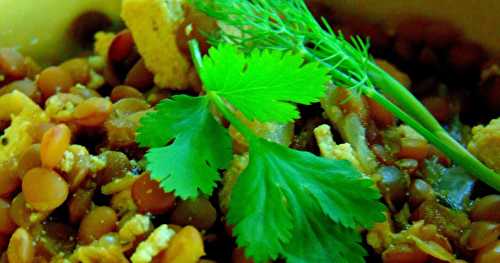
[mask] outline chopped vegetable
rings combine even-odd
[[[448,168],[444,167],[435,160],[432,161],[425,161],[427,176],[427,180],[431,183],[432,187],[438,196],[442,200],[453,209],[463,210],[469,206],[469,199],[476,181],[461,167],[455,166]]]
[[[412,213],[412,218],[414,221],[419,220],[424,220],[426,224],[432,224],[436,226],[441,234],[448,238],[453,242],[457,242],[460,236],[466,228],[470,225],[470,221],[465,213],[457,210],[453,210],[444,206],[439,204],[436,200],[427,200],[422,203],[417,210]]]
[[[334,126],[338,129],[344,140],[350,144],[354,151],[355,157],[359,160],[363,160],[360,164],[364,173],[373,177],[376,179],[377,170],[379,165],[373,152],[369,148],[366,136],[366,128],[363,126],[361,114],[354,112],[344,112],[339,105],[339,98],[340,94],[344,89],[329,87],[327,91],[327,96],[321,100],[321,105],[325,111],[325,113],[331,121]],[[353,93],[347,90],[347,94],[351,94]],[[361,113],[364,110],[360,110]]]

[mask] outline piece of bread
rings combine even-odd
[[[122,11],[121,15],[127,26],[131,32],[139,52],[145,60],[146,67],[155,75],[154,81],[156,85],[163,88],[166,87],[174,89],[183,89],[187,88],[189,81],[189,73],[190,65],[188,60],[180,51],[176,42],[176,37],[177,31],[184,18],[184,11],[182,7],[185,1],[183,0],[124,0],[122,6]]]

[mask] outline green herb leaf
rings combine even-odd
[[[207,97],[192,97],[184,95],[179,95],[163,101],[156,107],[156,111],[148,114],[141,119],[141,126],[138,130],[137,141],[143,146],[157,147],[150,149],[146,155],[147,163],[147,168],[151,173],[152,178],[159,181],[162,188],[167,192],[174,191],[176,195],[184,199],[191,198],[198,196],[198,190],[205,194],[211,194],[216,182],[220,177],[217,169],[227,168],[232,156],[231,141],[227,131],[213,117],[209,107],[209,101]],[[168,146],[158,147],[166,144],[172,142]]]
[[[221,45],[217,48],[211,48],[208,56],[204,57],[200,75],[207,91],[216,92],[219,96],[223,97],[250,119],[257,119],[264,122],[271,121],[282,123],[288,122],[299,117],[299,113],[294,103],[309,104],[313,102],[318,102],[325,92],[325,84],[328,80],[327,70],[316,63],[305,64],[301,55],[267,50],[261,51],[256,49],[247,56],[233,46],[227,45]]]
[[[236,225],[234,229],[239,245],[245,247],[248,255],[259,261],[276,258],[278,253],[286,255],[291,259],[311,259],[304,262],[326,262],[315,257],[329,256],[340,260],[361,259],[363,249],[356,244],[360,239],[356,233],[341,226],[352,228],[357,226],[370,227],[374,222],[384,221],[384,206],[378,202],[380,195],[370,179],[363,176],[347,161],[331,160],[318,157],[310,153],[290,149],[283,146],[260,139],[251,139],[250,144],[250,161],[248,166],[238,179],[234,187],[228,214],[229,223]]]
[[[319,209],[311,207],[307,207],[312,212],[307,215],[303,214],[296,214],[294,218],[294,224],[298,224],[302,226],[295,229],[292,234],[293,237],[287,245],[283,253],[288,262],[293,263],[322,262],[357,263],[365,262],[363,258],[367,254],[363,247],[359,244],[361,241],[361,236],[356,230],[343,227],[330,221],[327,217],[322,215]]]

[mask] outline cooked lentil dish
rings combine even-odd
[[[462,163],[432,141],[385,106],[392,102],[399,104],[398,97],[388,95],[386,105],[367,93],[354,91],[346,85],[358,74],[339,82],[342,65],[330,72],[330,82],[319,78],[329,73],[319,64],[307,64],[296,54],[279,52],[286,51],[285,44],[276,51],[251,53],[247,59],[231,46],[261,48],[259,38],[246,42],[231,41],[225,45],[208,41],[207,35],[221,26],[221,17],[196,0],[198,8],[182,1],[124,0],[121,13],[125,28],[115,33],[89,22],[94,34],[93,49],[58,64],[44,65],[10,47],[0,48],[0,262],[20,263],[43,262],[131,262],[184,263],[234,262],[382,262],[387,263],[464,262],[487,263],[500,262],[500,194],[496,185]],[[463,37],[459,29],[444,21],[413,17],[401,21],[396,28],[388,28],[356,18],[334,16],[330,7],[315,3],[308,8],[318,20],[321,16],[336,30],[343,33],[341,51],[352,36],[368,37],[374,65],[386,72],[419,100],[458,144],[500,177],[500,60]],[[264,93],[275,98],[256,98],[259,109],[276,102],[271,111],[260,111],[230,95],[272,81],[275,89],[286,95]],[[293,99],[278,83],[298,83],[308,92],[313,92],[315,80],[323,93],[307,100]],[[241,90],[230,90],[217,79],[238,79],[231,75],[238,65],[252,78],[235,83]],[[294,74],[273,76],[276,80],[257,75],[281,59],[287,63],[277,64],[282,72],[295,67]],[[276,101],[295,102],[301,117],[282,118],[287,112]],[[261,15],[270,7],[257,1],[242,1],[257,6]],[[268,21],[299,21],[290,14],[290,20],[269,16]],[[310,38],[304,49],[311,45],[322,46],[307,34]],[[307,76],[307,69],[316,74],[304,80],[296,76]],[[248,27],[259,28],[260,24],[250,20]],[[276,182],[264,176],[270,173],[277,176]],[[356,174],[355,181],[338,179],[350,176]],[[211,76],[218,69],[224,74]],[[197,60],[196,53],[207,56]]]

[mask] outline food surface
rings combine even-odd
[[[9,44],[0,49],[0,262],[20,263],[49,262],[117,263],[310,262],[383,262],[387,263],[464,262],[487,263],[500,262],[500,69],[500,61],[463,37],[460,31],[443,21],[412,17],[391,28],[347,17],[337,18],[331,8],[316,2],[307,8],[298,0],[279,2],[215,0],[208,6],[206,1],[169,1],[123,0],[121,12],[124,29],[94,32],[93,49],[59,63],[44,66]],[[321,16],[332,26],[332,31],[314,21]]]

